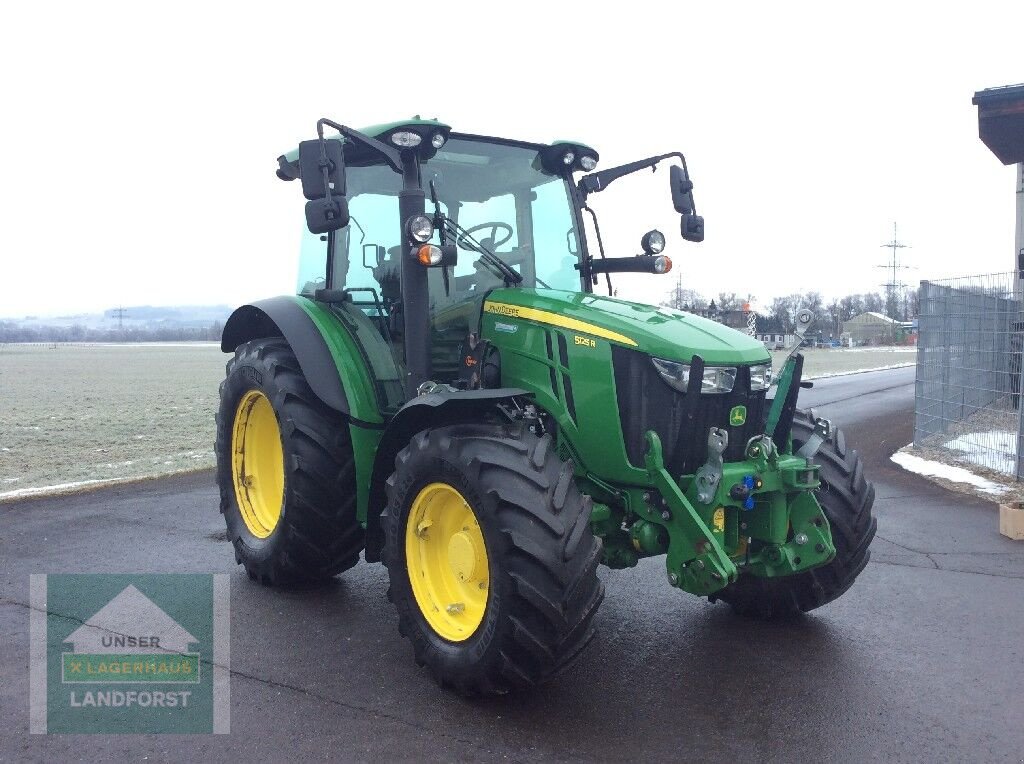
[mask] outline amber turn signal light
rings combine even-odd
[[[440,264],[442,257],[442,252],[441,248],[430,244],[424,244],[414,250],[415,257],[420,264],[428,267]]]

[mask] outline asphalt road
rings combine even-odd
[[[845,597],[797,621],[765,624],[738,619],[726,609],[669,588],[661,560],[648,560],[630,571],[602,571],[608,594],[597,619],[600,635],[579,665],[537,692],[472,702],[439,690],[413,662],[410,645],[398,635],[381,565],[361,564],[322,589],[285,592],[267,590],[246,579],[223,539],[212,474],[204,473],[64,497],[0,505],[0,760],[392,760],[697,760],[776,761],[813,760],[1020,761],[1024,756],[1024,545],[998,536],[995,505],[941,489],[891,465],[887,456],[911,440],[912,368],[821,380],[802,399],[846,428],[849,442],[860,447],[877,490],[878,533],[869,566]],[[30,573],[121,572],[228,572],[232,574],[231,732],[230,736],[29,736],[28,731],[28,578]]]

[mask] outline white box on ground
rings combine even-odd
[[[1014,540],[1024,540],[1024,502],[1015,502],[1007,504],[1000,504],[999,511],[999,528],[1002,535]]]

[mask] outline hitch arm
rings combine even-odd
[[[669,581],[672,585],[692,593],[703,595],[710,594],[737,580],[737,568],[668,472],[665,466],[660,438],[654,431],[648,431],[645,436],[646,443],[645,466],[653,484],[665,499],[670,517],[665,523],[670,539],[666,560]]]

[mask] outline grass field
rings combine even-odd
[[[147,476],[212,466],[215,431],[213,419],[226,356],[214,345],[45,346],[8,344],[0,348],[0,494],[15,490],[73,482]]]
[[[803,349],[804,358],[803,377],[810,378],[914,364],[916,360],[916,347],[897,347],[893,348],[812,349]],[[775,370],[779,371],[786,352],[772,352]]]
[[[0,498],[27,489],[78,482],[147,477],[212,466],[218,388],[227,358],[215,345],[180,344],[146,345],[10,345],[0,346]],[[807,350],[804,376],[817,376],[914,362],[914,353],[883,350]],[[776,365],[783,354],[776,352]]]

